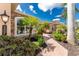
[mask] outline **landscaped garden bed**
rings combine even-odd
[[[60,25],[62,24],[58,25],[57,24],[56,30],[52,32],[52,37],[56,40],[62,42],[67,43],[66,38],[67,40],[67,29],[65,25],[64,24]]]
[[[3,56],[32,56],[36,55],[40,52],[42,47],[44,46],[41,46],[45,43],[43,39],[44,38],[39,37],[39,41],[37,38],[37,41],[33,41],[29,40],[24,37],[25,38],[21,37],[23,38],[19,37],[15,37],[5,36],[1,35],[3,36],[0,36],[0,55]],[[35,35],[35,37],[36,37],[36,36]]]
[[[44,31],[45,28],[46,30],[49,26],[48,22],[47,22],[40,24],[40,22],[37,18],[30,16],[28,17],[26,17],[21,20],[19,24],[21,25],[19,26],[24,26],[28,27],[29,25],[29,33],[28,37],[27,34],[24,36],[13,37],[4,35],[0,36],[0,55],[3,56],[34,56],[38,54],[38,53],[42,51],[40,50],[44,48],[48,45],[46,45],[44,39],[42,35]],[[37,29],[35,34],[32,34],[33,32],[34,27],[36,29]]]

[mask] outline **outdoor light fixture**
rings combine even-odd
[[[6,14],[6,10],[5,9],[3,14],[1,14],[1,18],[4,23],[4,25],[2,25],[2,35],[7,35],[7,27],[6,23],[8,22],[9,18],[10,17]]]
[[[4,23],[6,24],[8,22],[9,18],[10,17],[6,14],[6,10],[5,9],[3,14],[1,14],[1,18]]]

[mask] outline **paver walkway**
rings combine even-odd
[[[46,49],[45,47],[44,51],[43,49],[41,53],[43,56],[68,56],[66,55],[71,56],[79,56],[79,46],[76,45],[76,46],[71,45],[71,44],[60,42],[55,41],[53,38],[51,38],[49,34],[45,34],[42,36],[46,37],[47,41],[46,39],[46,44],[48,45]]]
[[[66,43],[60,42],[58,43],[65,47],[68,51],[68,56],[79,56],[79,46],[76,45],[76,46]]]
[[[54,38],[49,37],[49,33],[48,36],[46,33],[45,36],[43,34],[44,37],[48,38],[46,37],[50,38],[46,40],[47,48],[46,47],[43,51],[42,49],[42,52],[40,52],[41,55],[46,56],[67,56],[68,55],[68,51],[63,47],[54,40],[52,39]]]

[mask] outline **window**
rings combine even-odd
[[[24,35],[28,34],[29,28],[25,27],[27,26],[22,26],[20,23],[20,19],[21,21],[23,17],[16,17],[15,20],[15,36]]]

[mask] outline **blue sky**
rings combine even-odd
[[[26,14],[31,15],[36,17],[42,21],[46,21],[50,22],[54,20],[59,20],[59,21],[64,23],[66,21],[64,19],[59,16],[62,14],[63,10],[65,9],[61,7],[60,8],[61,4],[54,4],[54,5],[51,3],[45,4],[47,3],[43,4],[45,3],[23,3],[19,5],[18,4],[17,10],[18,10]],[[75,16],[76,19],[79,19],[79,13],[76,13]],[[77,4],[79,3],[75,4],[78,9],[79,9],[79,4]]]

